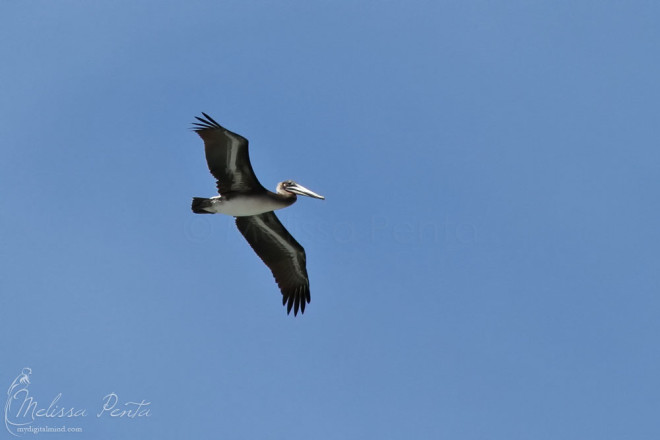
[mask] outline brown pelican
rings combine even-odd
[[[325,198],[291,180],[278,183],[275,193],[269,191],[260,184],[252,168],[248,153],[248,140],[241,136],[226,129],[206,114],[202,113],[205,119],[196,117],[199,122],[193,123],[193,129],[204,141],[206,159],[210,172],[217,180],[217,189],[220,196],[208,198],[193,197],[192,212],[200,214],[222,213],[236,217],[236,226],[256,253],[270,269],[283,295],[283,304],[287,304],[287,314],[293,307],[295,317],[300,309],[303,314],[306,303],[310,302],[309,282],[306,267],[306,257],[304,249],[289,233],[280,222],[273,211],[289,206],[295,202],[298,194],[319,199]]]

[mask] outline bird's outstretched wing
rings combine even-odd
[[[193,122],[193,129],[204,141],[207,164],[212,175],[216,178],[218,193],[223,194],[233,191],[246,192],[265,189],[258,180],[251,166],[248,151],[248,140],[243,137],[224,128],[208,115],[202,112],[204,118],[196,117],[199,122]]]
[[[299,311],[304,312],[306,304],[310,302],[310,295],[308,275],[306,269],[306,257],[304,249],[290,234],[284,227],[273,212],[268,212],[262,214],[236,218],[236,225],[256,253],[270,269],[283,295],[283,305],[287,304],[287,314],[293,307],[295,317]]]

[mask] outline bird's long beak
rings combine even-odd
[[[325,197],[315,193],[312,191],[296,183],[287,187],[287,191],[289,191],[297,194],[311,197],[324,200],[326,198]]]

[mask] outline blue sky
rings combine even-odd
[[[32,368],[27,391],[42,409],[60,393],[59,407],[87,410],[82,417],[37,417],[31,426],[81,427],[83,432],[41,435],[80,439],[152,438],[421,439],[656,439],[660,435],[659,196],[660,6],[655,2],[536,1],[196,2],[5,1],[0,6],[0,147],[0,229],[0,384],[8,389],[24,367]],[[192,215],[190,197],[214,195],[215,184],[205,165],[201,140],[188,128],[201,110],[250,140],[252,163],[262,183],[272,189],[278,181],[291,178],[328,198],[324,201],[305,199],[277,214],[306,250],[313,299],[303,317],[287,316],[271,274],[243,240],[229,217]],[[119,409],[127,402],[148,402],[148,417],[96,417],[109,393],[117,394]]]

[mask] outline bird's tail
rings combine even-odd
[[[192,203],[191,207],[193,212],[199,214],[213,214],[205,208],[209,208],[213,205],[211,199],[198,197],[194,197]]]

